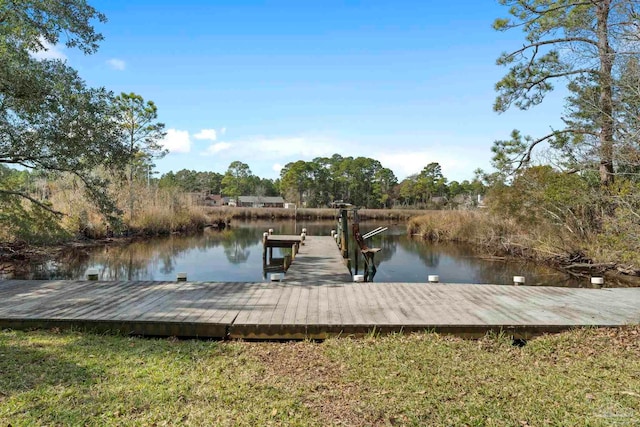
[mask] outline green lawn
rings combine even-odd
[[[504,337],[489,337],[479,340],[465,340],[433,334],[334,339],[319,343],[306,342],[268,343],[187,341],[135,338],[74,332],[36,331],[32,332],[0,331],[0,426],[45,425],[412,425],[528,426],[557,425],[640,426],[640,327],[622,329],[586,329],[538,338],[519,349]]]

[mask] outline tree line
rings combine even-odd
[[[486,190],[479,171],[472,181],[449,181],[442,173],[441,166],[436,162],[428,164],[420,173],[414,174],[399,182],[393,171],[385,167],[377,160],[365,157],[344,157],[338,154],[329,157],[321,157],[308,161],[300,160],[286,164],[277,179],[261,178],[253,174],[249,166],[241,161],[232,162],[225,173],[182,170],[163,174],[158,181],[159,188],[178,188],[182,191],[224,195],[233,199],[241,195],[272,196],[281,196],[287,201],[303,207],[330,207],[337,201],[367,208],[386,208],[403,206],[436,208],[463,204],[472,205]]]

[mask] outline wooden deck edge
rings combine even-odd
[[[0,329],[25,330],[48,330],[53,329],[68,330],[73,329],[93,332],[155,337],[167,337],[253,340],[321,340],[338,337],[360,337],[372,335],[404,334],[429,332],[457,336],[462,338],[477,339],[489,333],[503,334],[516,339],[530,339],[540,335],[558,333],[572,329],[604,327],[620,327],[624,325],[411,325],[375,325],[371,324],[353,325],[268,325],[193,323],[145,321],[63,319],[22,319],[0,318]]]
[[[22,319],[0,318],[0,329],[25,330],[41,329],[46,330],[54,329],[67,330],[73,329],[93,332],[155,337],[205,338],[227,339],[230,324],[174,322],[110,320],[64,319]]]
[[[404,334],[430,332],[474,339],[480,338],[490,333],[507,335],[515,339],[529,339],[546,334],[552,334],[574,329],[589,327],[621,327],[622,325],[488,325],[242,325],[232,324],[229,329],[228,339],[255,340],[322,340],[334,337],[360,337],[372,335]]]

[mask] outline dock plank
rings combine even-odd
[[[304,245],[300,246],[299,251],[285,275],[286,282],[293,282],[311,284],[343,282],[349,282],[352,280],[350,272],[336,245],[335,240],[328,236],[307,236]]]
[[[545,332],[553,332],[577,326],[617,326],[640,323],[640,288],[612,289],[575,289],[569,288],[455,284],[401,283],[306,282],[256,283],[160,282],[28,281],[0,281],[0,328],[65,327],[69,326],[113,330],[145,335],[288,339],[319,338],[343,334],[366,334],[374,329],[391,332],[429,330],[478,336],[487,332],[503,330],[515,335],[524,336]]]

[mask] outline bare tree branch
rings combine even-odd
[[[47,205],[23,192],[6,190],[0,189],[0,195],[8,195],[17,196],[26,199],[44,209],[49,212],[58,216],[63,216],[67,215],[62,212],[53,209]]]

